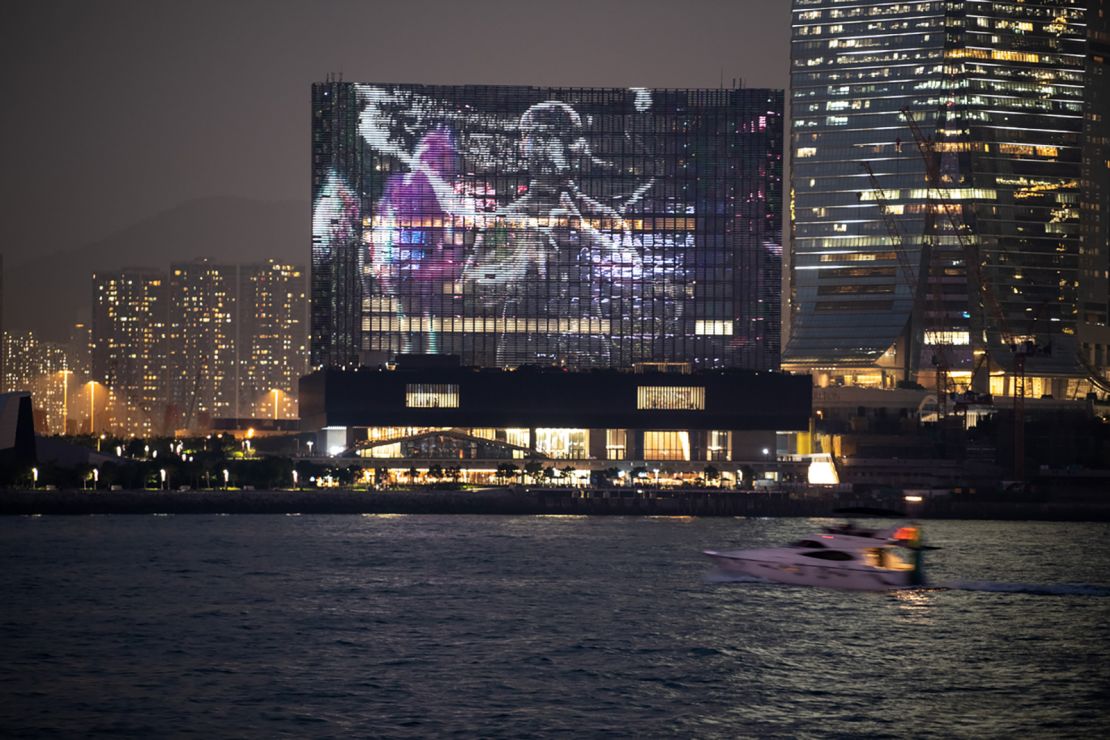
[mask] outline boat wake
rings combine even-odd
[[[1014,593],[1038,595],[1110,597],[1110,587],[1098,586],[1087,584],[1039,584],[972,581],[955,581],[946,583],[930,584],[934,587],[951,590],[1003,593]]]
[[[961,591],[995,593],[1008,593],[1053,596],[1075,596],[1110,597],[1110,587],[1087,584],[1049,584],[1015,583],[980,581],[931,582],[905,590],[928,591]],[[708,584],[753,584],[776,585],[775,581],[748,575],[734,574],[719,570],[714,570],[705,575],[704,582]]]

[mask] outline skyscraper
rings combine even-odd
[[[237,305],[236,296],[238,271],[235,266],[214,264],[205,258],[170,266],[166,346],[168,400],[173,406],[172,423],[177,427],[192,428],[210,418],[235,416],[237,355],[236,336]]]
[[[313,85],[313,205],[311,349],[313,366],[348,366],[405,353],[451,354],[474,366],[560,365],[572,368],[627,367],[639,362],[682,362],[697,367],[775,368],[779,362],[781,254],[782,91],[749,89],[675,90],[361,84],[330,81]]]
[[[298,381],[307,369],[308,358],[307,337],[307,282],[304,268],[271,260],[263,264],[241,266],[239,281],[239,311],[238,344],[240,392],[237,417],[297,418]]]
[[[3,333],[2,349],[4,374],[3,384],[9,391],[31,391],[37,431],[42,434],[64,434],[68,431],[76,431],[77,425],[73,422],[80,417],[76,395],[77,383],[71,360],[65,347],[56,343],[45,341],[30,331]],[[70,404],[70,395],[75,396]]]
[[[166,276],[158,271],[130,268],[115,272],[93,274],[92,280],[92,380],[111,388],[121,405],[113,425],[116,432],[145,435],[163,431],[165,426],[165,361],[164,338],[166,326]]]
[[[1107,64],[1110,59],[1110,2],[1106,0],[1088,0],[1087,28],[1088,32],[1087,81],[1085,88],[1084,130],[1081,180],[1080,227],[1080,339],[1084,356],[1096,371],[1105,374],[1110,367],[1110,75]]]
[[[959,386],[973,383],[981,389],[1007,393],[1015,361],[1011,347],[1036,346],[1028,361],[1031,393],[1052,393],[1056,383],[1076,378],[1079,266],[1078,209],[1086,28],[1081,0],[993,0],[925,0],[903,3],[830,0],[794,0],[792,43],[792,240],[789,299],[790,333],[784,353],[784,368],[815,372],[819,381],[890,387],[901,380],[934,384],[938,367]]]

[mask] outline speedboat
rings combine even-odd
[[[862,528],[850,522],[826,527],[819,533],[782,547],[728,551],[706,550],[705,554],[726,574],[753,577],[780,583],[851,590],[880,591],[894,589],[919,587],[923,585],[922,552],[926,547],[921,542],[921,534],[918,525],[910,524],[881,529]],[[905,547],[912,553],[908,562],[896,551]]]

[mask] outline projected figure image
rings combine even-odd
[[[366,162],[364,186],[372,199],[365,239],[363,288],[372,336],[390,335],[388,349],[403,352],[483,353],[483,362],[505,366],[552,364],[610,366],[616,327],[639,338],[659,336],[653,323],[676,311],[653,306],[648,320],[642,283],[658,285],[677,274],[674,257],[653,256],[653,276],[645,275],[645,255],[652,249],[679,247],[673,235],[632,233],[625,215],[654,187],[654,174],[633,172],[592,152],[588,137],[603,136],[616,154],[653,160],[639,133],[620,126],[599,128],[564,101],[551,99],[529,105],[518,115],[456,106],[402,87],[359,86],[358,132],[374,154]],[[637,89],[632,117],[644,116],[652,105],[649,91]],[[632,356],[631,342],[625,341],[622,355]],[[598,192],[584,190],[583,181],[593,185]]]
[[[487,308],[499,310],[507,328],[497,344],[498,365],[555,362],[571,353],[585,353],[607,364],[609,345],[604,327],[609,323],[607,305],[614,281],[635,276],[643,269],[640,257],[625,229],[620,212],[591,198],[581,191],[574,178],[585,160],[603,164],[592,157],[579,114],[572,107],[560,101],[547,101],[531,106],[520,119],[520,146],[530,179],[525,193],[499,210],[480,231],[462,275],[466,291]]]

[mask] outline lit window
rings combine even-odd
[[[699,335],[720,336],[727,336],[733,334],[733,325],[731,321],[723,320],[702,320],[700,319],[695,321],[695,334]]]
[[[644,431],[644,460],[652,460],[687,461],[691,460],[689,434],[685,431]]]
[[[637,410],[705,410],[705,387],[678,386],[639,386],[637,390]]]
[[[622,429],[606,429],[606,459],[611,460],[624,460],[626,456],[626,430]]]
[[[588,458],[589,446],[589,429],[537,428],[535,432],[535,448],[537,452],[544,454],[554,459],[583,459]]]
[[[459,386],[455,384],[407,384],[405,402],[406,408],[459,408]]]

